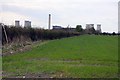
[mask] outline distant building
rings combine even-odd
[[[25,21],[24,26],[24,27],[29,28],[31,28],[31,21]]]
[[[49,14],[48,26],[49,31],[51,27],[51,14]]]
[[[75,32],[76,30],[76,28],[62,28],[62,30],[70,32]]]
[[[94,25],[95,24],[86,24],[86,26],[85,33],[88,34],[93,34],[95,32]]]
[[[100,34],[101,32],[101,24],[97,24],[97,30]]]
[[[53,30],[57,30],[70,32],[75,32],[76,30],[76,28],[72,28],[66,27],[68,28],[64,28],[61,26],[53,26]]]
[[[94,24],[86,24],[86,29],[89,29],[94,28]]]
[[[20,21],[16,20],[15,22],[15,26],[18,27],[20,27]]]
[[[59,30],[63,28],[60,26],[53,26],[53,30]]]

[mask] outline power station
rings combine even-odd
[[[31,21],[25,21],[24,26],[26,28],[31,28]]]
[[[48,26],[49,31],[51,27],[51,14],[49,14]]]
[[[97,30],[100,34],[101,32],[101,24],[97,24]]]
[[[86,24],[86,29],[90,29],[90,28],[94,27],[94,24]]]
[[[31,28],[31,21],[24,21],[24,27],[27,28]],[[15,25],[16,27],[20,27],[20,21],[19,20],[15,20]]]
[[[15,25],[16,27],[20,27],[20,21],[19,20],[15,20]]]

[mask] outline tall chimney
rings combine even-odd
[[[51,23],[51,14],[49,14],[49,17],[48,28],[50,31]]]

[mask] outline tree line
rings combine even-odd
[[[57,30],[58,31],[54,30],[49,30],[34,28],[25,28],[12,26],[10,27],[6,25],[4,27],[6,31],[8,40],[9,44],[10,43],[14,41],[17,42],[15,41],[21,42],[22,41],[26,41],[30,40],[30,41],[45,40],[50,40],[64,38],[66,37],[77,36],[81,34],[78,32],[73,32],[63,31],[59,30],[61,31]],[[6,44],[6,39],[3,27],[2,28],[2,43],[3,45]]]
[[[61,30],[48,30],[44,29],[32,28],[26,28],[11,26],[4,25],[4,27],[3,29],[3,26],[1,26],[2,28],[2,43],[3,45],[7,43],[7,42],[4,30],[5,27],[5,30],[7,35],[8,43],[14,42],[18,42],[31,41],[46,40],[60,39],[63,38],[67,37],[76,36],[83,34],[88,34],[103,35],[120,35],[120,34],[114,33],[116,32],[111,33],[107,33],[105,32],[101,33],[97,32],[94,28],[88,29],[90,30],[83,29],[81,25],[77,25],[75,29],[75,31],[71,31],[67,30],[69,31]]]

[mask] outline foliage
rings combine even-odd
[[[26,28],[18,27],[10,26],[12,27],[5,26],[6,31],[8,38],[9,43],[13,42],[14,40],[16,43],[17,39],[19,41],[25,41],[29,40],[33,41],[42,40],[47,40],[51,39],[49,40],[56,39],[60,39],[61,38],[74,36],[81,35],[77,32],[73,32],[61,31],[56,30],[58,31],[52,30],[39,29],[35,28]],[[5,35],[2,29],[2,43],[5,44],[6,42]]]
[[[76,28],[77,33],[78,32],[82,32],[83,30],[82,26],[81,25],[77,25]]]

